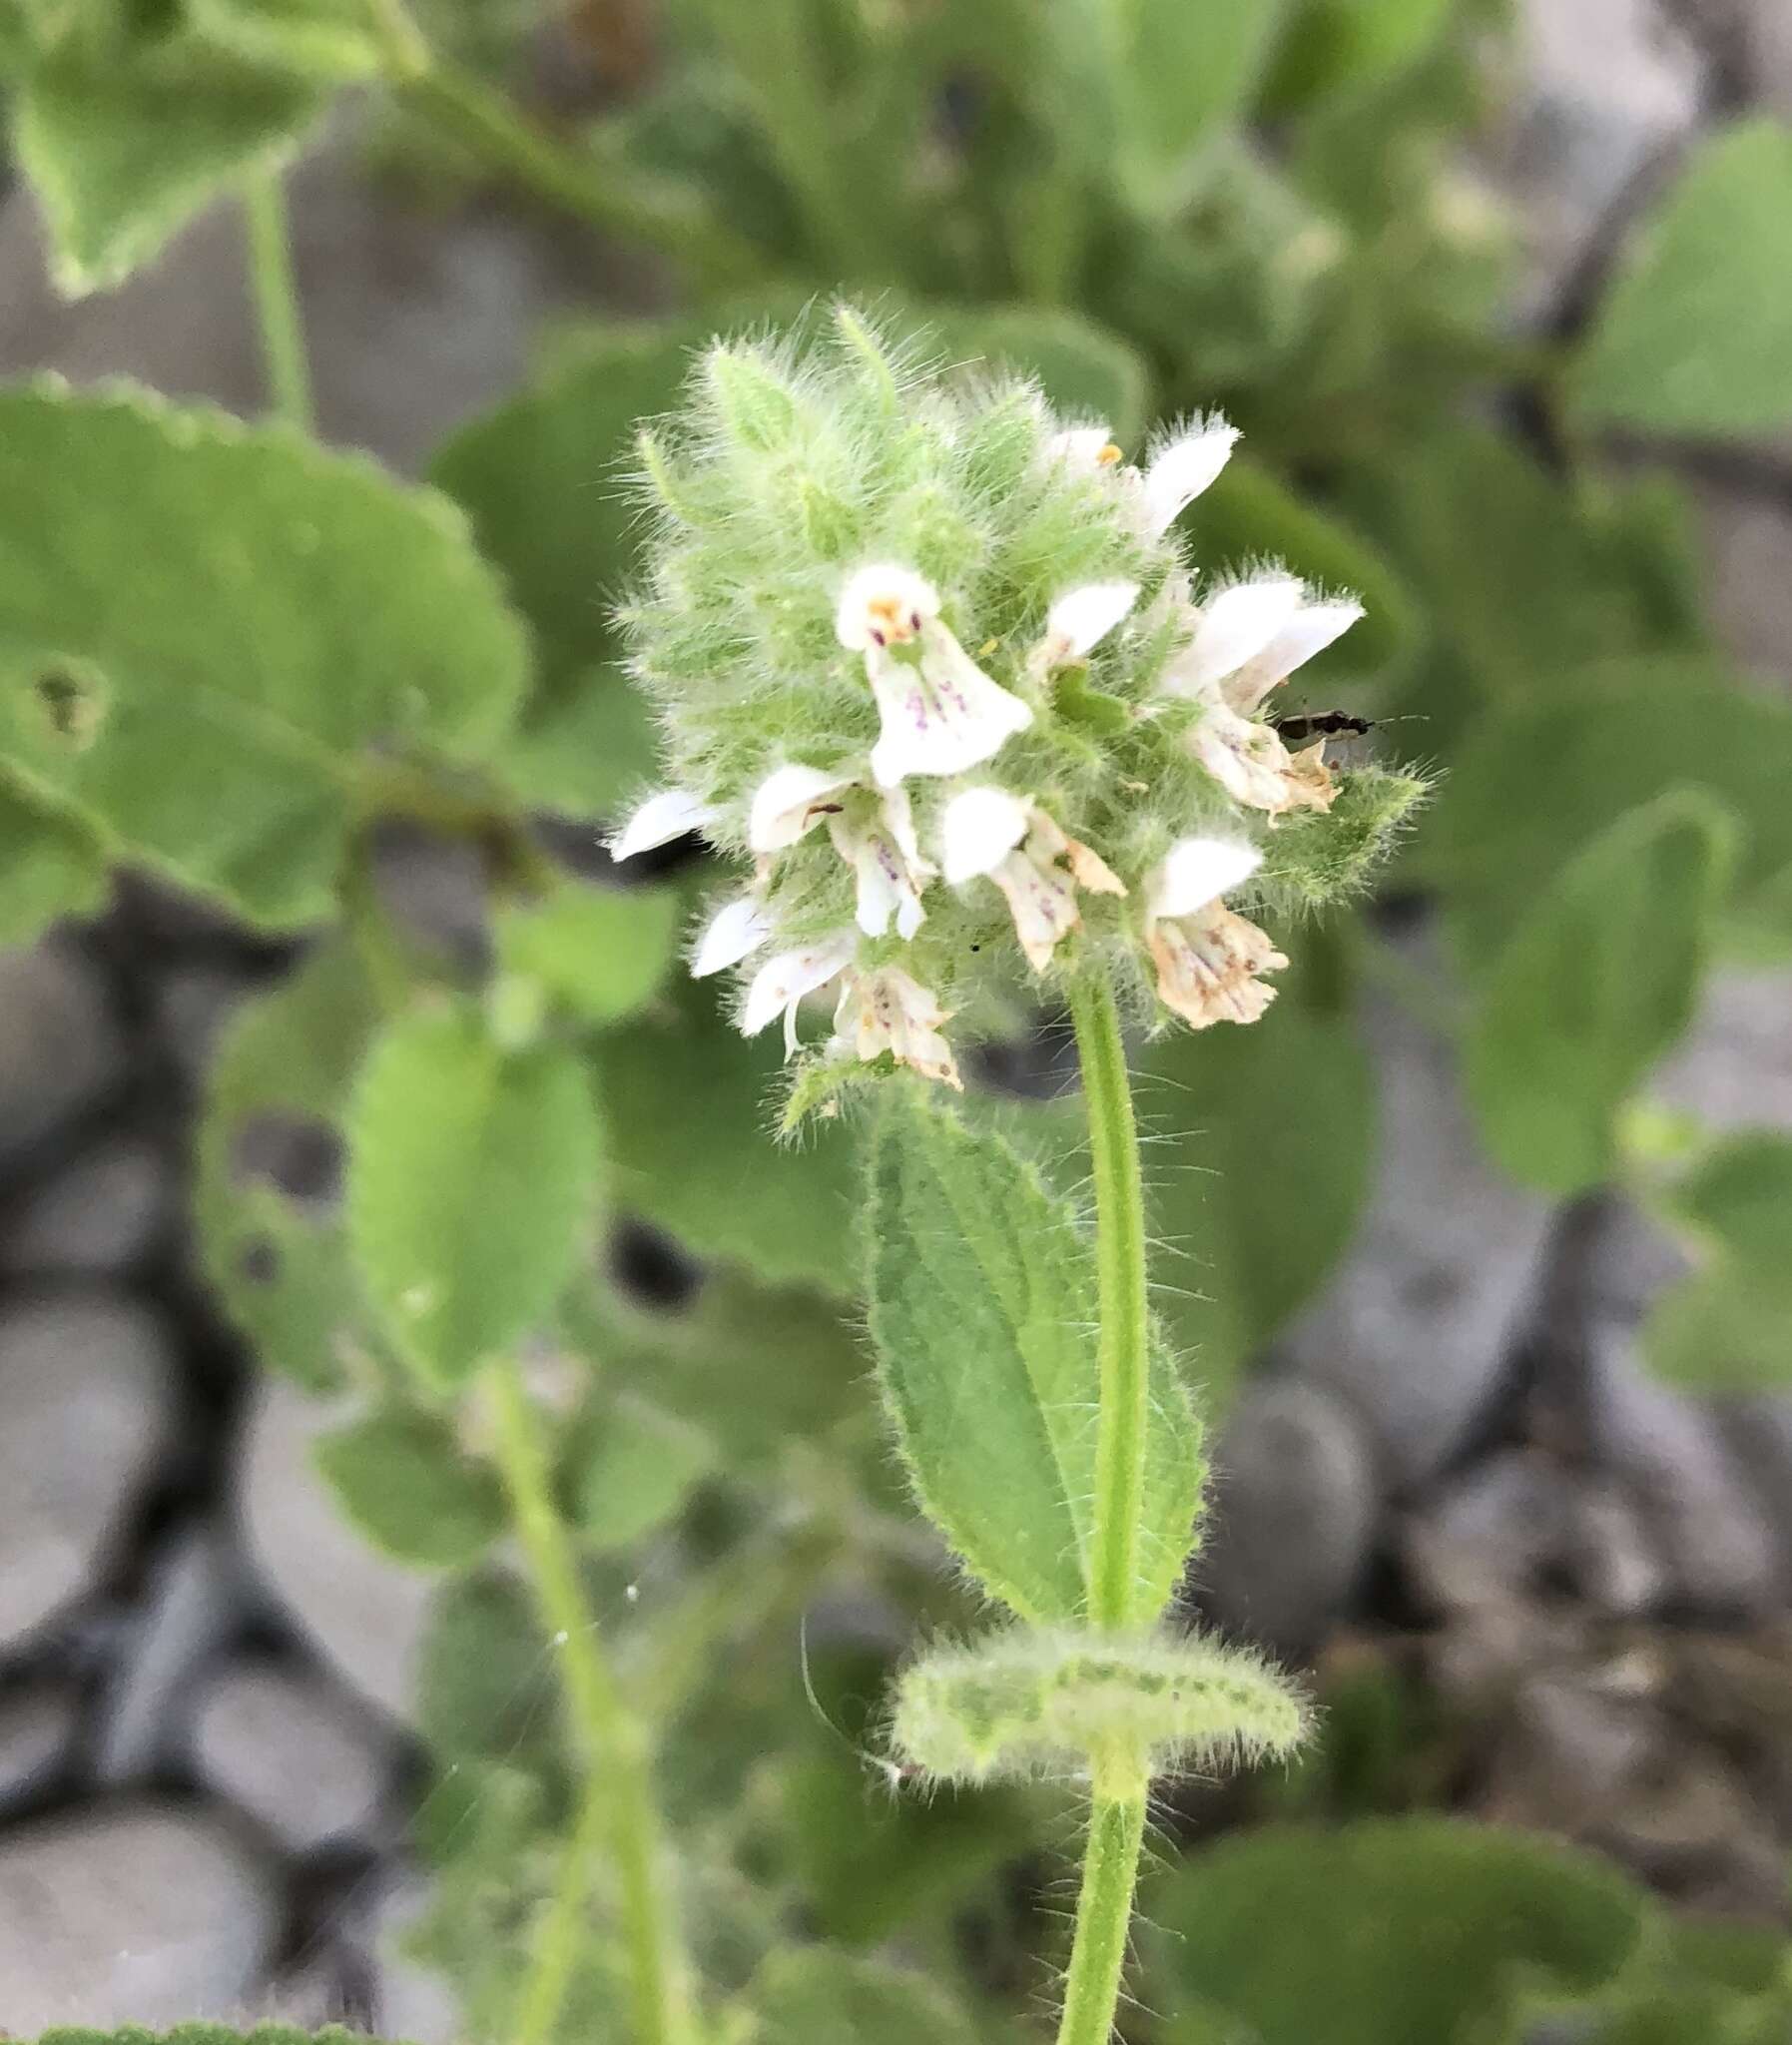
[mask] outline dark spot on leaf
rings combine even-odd
[[[617,1285],[643,1303],[666,1309],[677,1309],[688,1305],[702,1283],[702,1269],[674,1240],[641,1222],[625,1222],[615,1231],[609,1256]]]
[[[280,1256],[277,1246],[265,1236],[245,1245],[240,1254],[238,1264],[240,1274],[246,1283],[258,1286],[272,1285],[280,1275]]]
[[[319,1118],[271,1110],[249,1116],[238,1129],[232,1148],[231,1165],[233,1180],[240,1186],[258,1182],[271,1185],[294,1203],[327,1207],[339,1200],[343,1173],[343,1145],[337,1132]]]
[[[88,663],[70,660],[49,663],[37,672],[30,684],[30,693],[37,716],[53,738],[78,750],[84,750],[97,736],[104,723],[107,707],[107,691],[102,675]]]

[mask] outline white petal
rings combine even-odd
[[[993,756],[1010,736],[1033,722],[1032,710],[982,672],[941,624],[928,625],[919,662],[894,659],[875,650],[867,655],[867,672],[882,715],[882,734],[870,757],[874,777],[882,788],[893,787],[908,776],[941,776],[961,773]]]
[[[1188,505],[1214,482],[1225,466],[1240,435],[1237,430],[1221,420],[1215,420],[1167,444],[1151,460],[1144,474],[1143,496],[1150,528],[1155,534],[1164,532]]]
[[[1190,837],[1176,841],[1147,881],[1147,908],[1152,919],[1173,918],[1194,914],[1250,877],[1262,865],[1262,854],[1254,847],[1241,841],[1206,837]]]
[[[741,897],[724,905],[709,922],[698,941],[690,967],[693,978],[706,978],[736,965],[760,948],[771,936],[771,925],[761,905],[753,897]]]
[[[749,845],[753,851],[762,853],[785,849],[797,843],[820,819],[813,811],[819,802],[849,785],[851,778],[800,764],[790,764],[772,771],[754,792],[749,819]]]
[[[995,786],[980,786],[963,791],[948,802],[939,824],[944,880],[954,885],[992,873],[1028,832],[1029,805]]]
[[[799,1001],[837,976],[853,958],[857,940],[850,934],[817,945],[777,954],[760,969],[749,987],[738,1022],[745,1035],[756,1035],[782,1013],[793,1013]]]
[[[1121,460],[1121,451],[1113,441],[1107,425],[1097,424],[1063,430],[1051,436],[1045,444],[1045,459],[1050,464],[1061,464],[1076,473],[1095,473],[1114,467]]]
[[[1046,662],[1051,665],[1084,657],[1132,610],[1140,591],[1136,581],[1114,580],[1078,586],[1064,593],[1049,607],[1044,645]]]
[[[1172,693],[1187,696],[1210,694],[1213,686],[1258,656],[1292,621],[1304,602],[1305,587],[1297,578],[1275,575],[1258,577],[1221,589],[1201,609],[1193,641],[1173,662],[1164,686]]]
[[[912,876],[918,881],[932,876],[937,871],[921,854],[913,821],[911,802],[905,789],[898,785],[884,790],[882,801],[883,814],[891,835]]]
[[[1022,852],[1009,855],[992,876],[1008,901],[1018,941],[1035,973],[1045,971],[1058,943],[1081,922],[1073,879],[1046,860],[1040,861]]]
[[[1332,644],[1365,615],[1363,605],[1353,601],[1304,603],[1290,620],[1255,657],[1245,664],[1226,693],[1235,708],[1247,714],[1256,708],[1268,691]]]
[[[666,790],[644,800],[609,841],[610,858],[619,863],[704,828],[713,819],[715,812],[684,790]]]
[[[836,635],[843,646],[857,651],[914,639],[924,622],[938,615],[940,600],[933,586],[915,571],[900,564],[873,563],[856,570],[844,586],[837,606]]]

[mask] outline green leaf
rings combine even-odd
[[[655,996],[673,963],[680,919],[680,897],[673,889],[598,887],[567,878],[543,900],[507,902],[496,919],[497,960],[502,972],[532,979],[561,1001],[582,1022],[605,1026],[638,1012]]]
[[[312,1451],[346,1518],[374,1545],[399,1560],[433,1568],[456,1568],[473,1561],[502,1534],[508,1520],[501,1488],[491,1469],[466,1457],[446,1419],[397,1405],[323,1435]]]
[[[1652,1909],[1641,1892],[1605,1863],[1542,1840],[1457,1820],[1425,1817],[1363,1822],[1339,1830],[1269,1827],[1216,1844],[1150,1886],[1143,1907],[1161,1936],[1140,1993],[1146,2004],[1168,2014],[1164,2045],[1214,2045],[1219,2039],[1248,2038],[1255,2045],[1470,2045],[1472,2023],[1492,2024],[1514,2000],[1518,1971],[1569,1990],[1591,1989],[1611,1977],[1640,1943]],[[1265,1936],[1266,1924],[1298,1929],[1298,1935]]]
[[[1133,446],[1143,434],[1150,412],[1150,371],[1138,351],[1110,330],[1078,314],[1063,309],[1000,305],[959,308],[912,301],[907,310],[929,340],[936,340],[952,357],[970,359],[1036,377],[1051,403],[1065,413],[1100,418],[1119,442]]]
[[[1228,1399],[1243,1368],[1316,1293],[1352,1239],[1367,1196],[1375,1135],[1373,1072],[1358,1033],[1348,1017],[1302,1006],[1288,993],[1249,1030],[1173,1031],[1140,1053],[1137,1108],[1152,1138],[1150,1212],[1154,1233],[1174,1254],[1157,1268],[1165,1287],[1161,1310],[1209,1416]]]
[[[1302,669],[1288,687],[1302,691],[1372,674],[1410,659],[1418,650],[1423,628],[1413,597],[1375,549],[1333,514],[1322,512],[1296,495],[1278,476],[1249,457],[1235,454],[1216,483],[1197,500],[1184,521],[1196,558],[1207,568],[1240,567],[1266,556],[1288,562],[1306,579],[1327,589],[1354,592],[1364,603],[1366,616],[1333,646]]]
[[[338,1383],[343,1353],[369,1340],[371,1321],[347,1252],[338,1194],[340,1126],[351,1082],[378,1017],[374,998],[357,958],[343,947],[316,951],[288,982],[234,1019],[214,1059],[197,1145],[196,1214],[206,1274],[264,1363],[314,1390]]]
[[[1489,976],[1466,1051],[1466,1081],[1491,1149],[1506,1170],[1554,1194],[1569,1195],[1608,1177],[1617,1153],[1616,1116],[1651,1067],[1690,1023],[1701,985],[1715,912],[1721,896],[1731,834],[1727,815],[1706,797],[1673,793],[1620,819],[1589,844],[1533,902]]]
[[[646,695],[634,686],[619,662],[583,668],[536,695],[496,763],[520,803],[582,819],[613,816],[657,775],[660,758],[659,741]]]
[[[619,1199],[699,1253],[738,1262],[771,1284],[806,1284],[841,1297],[854,1290],[851,1222],[858,1187],[854,1145],[839,1125],[825,1126],[803,1147],[778,1145],[769,1134],[770,1102],[782,1070],[778,1044],[743,1037],[718,1011],[711,987],[686,981],[671,988],[662,1012],[611,1034],[603,1044],[597,1074],[619,1169]]]
[[[1721,1256],[1758,1275],[1761,1283],[1781,1289],[1792,1303],[1792,1265],[1786,1254],[1792,1243],[1792,1136],[1778,1130],[1755,1129],[1725,1137],[1712,1146],[1685,1175],[1664,1189],[1659,1199],[1668,1217],[1686,1230],[1708,1255]]]
[[[575,1463],[575,1518],[588,1543],[600,1549],[622,1549],[633,1545],[677,1515],[691,1492],[715,1466],[715,1447],[698,1429],[639,1398],[623,1395],[608,1402],[586,1429]]]
[[[360,1270],[395,1345],[429,1382],[443,1387],[460,1384],[484,1361],[506,1350],[548,1314],[589,1239],[600,1178],[600,1139],[584,1068],[570,1051],[552,1044],[507,1054],[494,1043],[469,1005],[415,1011],[387,1026],[357,1083],[350,1124],[349,1229]]]
[[[1098,1383],[1094,1265],[1072,1206],[1049,1192],[1037,1171],[998,1134],[973,1132],[950,1114],[890,1087],[870,1141],[863,1238],[869,1262],[870,1327],[900,1450],[919,1500],[975,1579],[1022,1618],[1045,1624],[1083,1613],[1092,1526]],[[1197,1423],[1169,1362],[1154,1356],[1153,1408],[1140,1530],[1140,1570],[1129,1619],[1141,1627],[1155,1622],[1172,1593],[1192,1541],[1205,1471]]]
[[[532,1768],[550,1762],[558,1752],[560,1735],[553,1704],[557,1683],[552,1657],[545,1653],[541,1626],[523,1589],[512,1579],[488,1569],[446,1579],[432,1601],[418,1666],[418,1723],[425,1742],[440,1759],[458,1761],[482,1757]]]
[[[923,1977],[880,1962],[823,1949],[794,1947],[773,1953],[754,1981],[745,2000],[755,2022],[746,2034],[749,2045],[975,2045],[976,2035],[968,2019]]]
[[[327,82],[353,81],[377,75],[381,62],[378,46],[370,31],[372,16],[365,0],[186,0],[192,20],[207,38],[249,62]]]
[[[1189,195],[1199,147],[1248,111],[1272,57],[1284,0],[1212,0],[1196,6],[1185,0],[1130,0],[1130,5],[1103,10],[1121,27],[1113,54],[1119,178],[1133,204],[1148,214],[1168,214]]]
[[[1582,353],[1569,374],[1569,397],[1587,419],[1652,432],[1715,436],[1756,434],[1792,421],[1792,128],[1765,118],[1742,124],[1711,139],[1693,156],[1658,214],[1638,233]]]
[[[1298,109],[1321,97],[1374,90],[1422,58],[1458,8],[1458,0],[1303,0],[1284,36],[1266,95],[1271,110],[1279,114]]]
[[[58,286],[73,297],[116,284],[153,257],[196,212],[255,172],[275,170],[290,158],[322,110],[322,102],[306,83],[239,60],[191,34],[112,43],[101,34],[72,33],[29,66],[14,109],[14,142],[19,161],[43,202]]]
[[[77,820],[0,781],[0,946],[26,945],[57,919],[96,912],[106,900],[108,877],[104,854],[94,835]]]
[[[176,407],[128,390],[81,396],[47,383],[0,393],[0,749],[17,778],[92,819],[126,857],[157,867],[263,925],[296,928],[331,915],[347,831],[380,790],[381,755],[415,748],[469,761],[482,758],[507,728],[523,682],[526,652],[521,631],[453,509],[433,494],[398,487],[361,457],[325,453],[280,428],[252,429],[209,409]]]
[[[1792,807],[1784,799],[1792,780],[1792,709],[1690,663],[1662,660],[1607,663],[1560,678],[1550,695],[1501,705],[1475,725],[1407,862],[1414,875],[1448,893],[1452,933],[1472,968],[1492,961],[1536,897],[1590,835],[1669,790],[1696,785],[1717,799],[1743,826],[1730,893],[1730,918],[1751,916],[1754,903],[1792,863]]]

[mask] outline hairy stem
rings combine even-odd
[[[261,336],[272,410],[287,422],[306,432],[313,428],[312,392],[297,283],[293,262],[288,212],[280,172],[269,170],[253,175],[244,188],[243,201],[247,232],[251,282]]]
[[[1128,1626],[1138,1573],[1138,1548],[1149,1421],[1149,1322],[1144,1205],[1139,1147],[1118,1013],[1107,981],[1086,978],[1073,995],[1072,1008],[1090,1130],[1096,1215],[1099,1310],[1099,1400],[1090,1596],[1091,1616],[1097,1626],[1117,1631]]]
[[[687,264],[708,282],[741,284],[765,272],[766,260],[752,246],[715,222],[700,203],[620,167],[603,167],[590,152],[568,145],[470,72],[431,48],[401,0],[368,0],[388,83],[414,114],[542,201],[599,229],[638,239]]]
[[[650,1741],[617,1685],[580,1585],[575,1549],[553,1497],[548,1460],[531,1400],[515,1364],[494,1364],[488,1376],[496,1418],[498,1460],[542,1618],[561,1657],[572,1737],[585,1776],[605,1805],[604,1835],[613,1864],[629,1978],[633,2045],[695,2045],[697,2034],[688,1970],[674,1923],[652,1781]],[[559,1969],[564,1963],[560,1945],[543,1943],[536,1965]],[[553,1985],[527,1987],[522,2008],[531,2012]]]
[[[1125,1961],[1146,1813],[1146,1788],[1127,1777],[1108,1785],[1097,1767],[1058,2045],[1110,2045]]]
[[[1099,1400],[1090,1596],[1091,1617],[1098,1627],[1119,1632],[1132,1622],[1149,1421],[1149,1311],[1141,1160],[1118,1013],[1110,983],[1090,976],[1077,987],[1071,1005],[1089,1119],[1096,1212],[1099,1313]],[[1121,1985],[1146,1815],[1146,1778],[1135,1755],[1093,1755],[1091,1812],[1058,2045],[1109,2045]]]

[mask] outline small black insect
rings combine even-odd
[[[1326,713],[1292,715],[1271,720],[1274,728],[1280,738],[1298,743],[1308,739],[1349,734],[1359,736],[1367,735],[1375,727],[1375,720],[1339,711]]]

